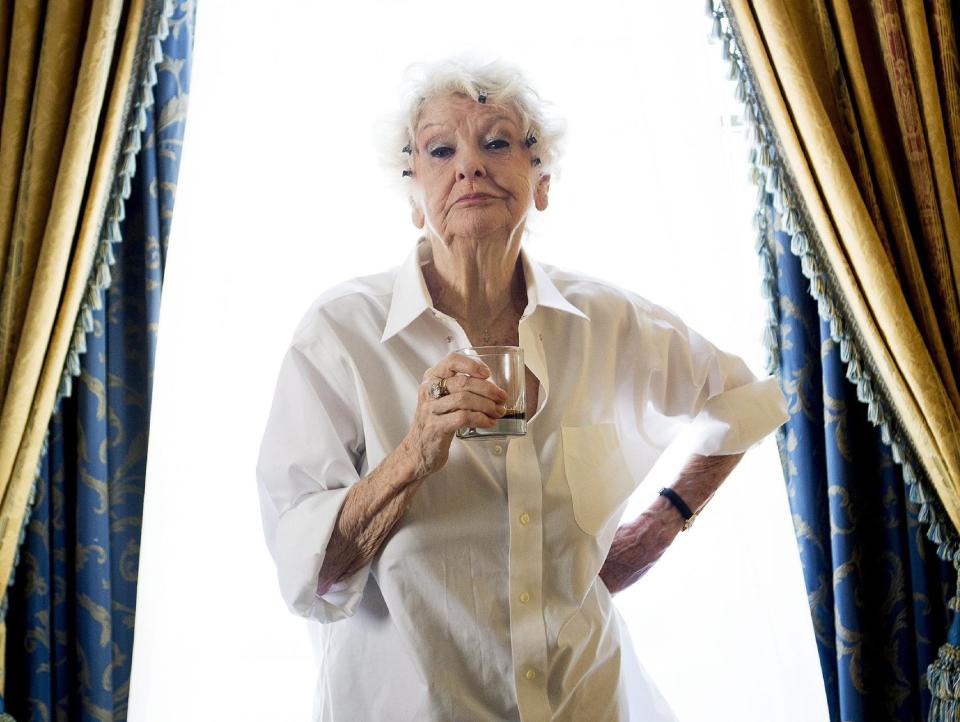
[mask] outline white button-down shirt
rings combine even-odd
[[[259,456],[257,473],[266,541],[276,564],[282,596],[293,612],[313,620],[321,667],[315,698],[315,719],[364,722],[606,720],[656,722],[676,719],[636,659],[624,625],[599,574],[629,496],[681,429],[694,429],[697,454],[729,454],[746,450],[787,419],[785,400],[773,376],[759,381],[739,357],[718,350],[669,311],[612,284],[534,262],[520,250],[529,301],[518,327],[526,364],[541,382],[537,409],[528,409],[527,435],[512,438],[453,440],[447,465],[427,479],[381,549],[367,565],[319,597],[318,575],[335,522],[350,486],[379,464],[409,430],[423,373],[449,352],[472,345],[456,320],[434,309],[421,269],[432,249],[422,237],[401,267],[348,281],[323,293],[307,311],[284,358]]]

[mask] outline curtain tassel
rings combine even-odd
[[[740,79],[740,71],[737,58],[736,56],[732,56],[729,60],[730,66],[728,77],[728,79],[732,81]],[[727,47],[727,43],[724,39],[724,47]]]
[[[112,278],[109,267],[105,259],[99,264],[96,277],[96,283],[98,287],[106,289],[110,286]]]
[[[885,419],[880,425],[881,439],[884,444],[888,446],[890,445],[892,440],[889,423]]]
[[[952,624],[948,632],[946,643],[939,649],[937,659],[927,668],[927,684],[932,696],[928,722],[955,722],[960,714],[960,614],[954,612]],[[950,606],[955,607],[956,596]]]
[[[744,79],[742,74],[737,81],[735,88],[735,97],[738,102],[745,102],[748,96],[745,85]]]
[[[928,539],[933,542],[938,544],[943,540],[939,523],[937,522],[931,523],[929,528],[927,534]]]
[[[757,164],[763,168],[768,168],[772,166],[773,160],[770,145],[765,142],[761,147]]]
[[[86,353],[87,349],[86,338],[86,333],[83,327],[82,323],[75,325],[72,343],[74,349],[80,354]]]
[[[89,305],[87,304],[83,304],[80,315],[82,324],[84,331],[88,333],[94,329],[94,323],[93,314]]]
[[[721,21],[721,17],[719,13],[714,13],[710,37],[710,42],[714,42],[722,40],[723,36]]]

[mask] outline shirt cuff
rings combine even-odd
[[[351,617],[357,610],[370,570],[372,559],[356,572],[332,585],[323,596],[317,594],[319,574],[336,521],[350,488],[349,487],[312,493],[282,515],[278,521],[275,543],[278,574],[282,596],[293,613],[327,623]]]
[[[693,441],[692,453],[705,456],[743,453],[758,444],[761,440],[788,420],[787,403],[775,376],[771,376],[722,392],[709,399],[692,423],[689,432]]]

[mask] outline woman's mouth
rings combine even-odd
[[[459,204],[467,204],[467,205],[479,203],[495,199],[495,197],[489,194],[483,193],[471,193],[460,197],[456,203]]]

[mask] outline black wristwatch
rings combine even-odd
[[[682,530],[684,531],[690,528],[697,516],[674,490],[670,488],[665,487],[660,490],[659,494],[664,496],[669,499],[685,520]]]

